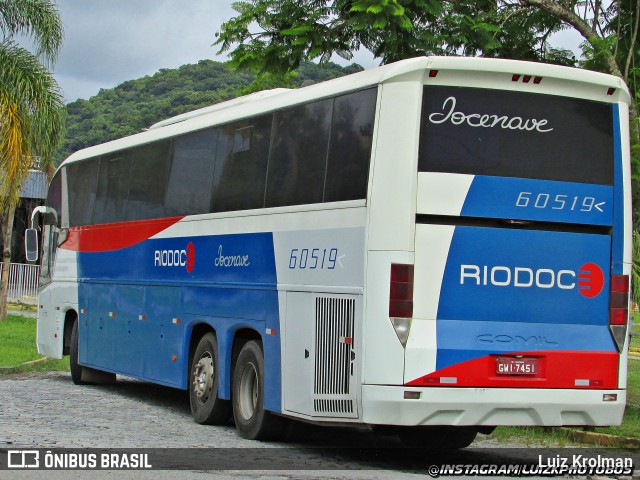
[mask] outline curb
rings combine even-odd
[[[565,433],[570,440],[588,444],[606,447],[636,448],[640,448],[640,438],[624,437],[609,434],[592,432],[572,429],[571,428],[561,427],[559,430]]]
[[[44,361],[48,359],[46,356],[35,360],[24,362],[16,366],[14,366],[0,367],[0,372],[2,372],[14,370],[22,366],[26,366],[36,364]]]

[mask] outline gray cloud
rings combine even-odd
[[[218,48],[210,46],[215,40],[215,33],[223,21],[231,17],[234,13],[227,0],[58,0],[58,5],[65,28],[65,41],[55,71],[55,75],[62,88],[67,101],[88,97],[96,94],[100,88],[110,88],[124,81],[155,73],[162,68],[172,68],[203,59],[225,59],[216,55]]]
[[[163,68],[171,68],[205,59],[225,60],[224,56],[215,55],[219,48],[210,46],[215,40],[215,34],[222,22],[232,17],[235,13],[231,6],[232,0],[57,0],[66,32],[64,44],[55,71],[55,76],[62,88],[67,101],[93,96],[102,88],[111,88],[124,81],[152,74]],[[553,43],[578,51],[579,38],[575,32],[567,30],[559,33]],[[376,66],[380,63],[365,49],[354,54],[353,62],[359,63],[367,69]],[[349,63],[334,55],[333,60],[342,65]]]

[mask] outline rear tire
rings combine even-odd
[[[225,424],[231,415],[231,406],[229,401],[218,398],[219,372],[219,362],[217,340],[213,333],[207,333],[200,340],[192,357],[189,379],[189,389],[190,405],[193,419],[199,424]]]
[[[233,414],[236,426],[242,438],[261,440],[280,438],[286,434],[286,420],[264,410],[264,359],[261,344],[253,340],[244,344],[236,360],[233,377]]]

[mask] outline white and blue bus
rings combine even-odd
[[[194,420],[206,424],[234,421],[243,438],[273,438],[287,419],[378,427],[414,444],[462,447],[497,425],[613,425],[621,422],[626,400],[631,227],[628,91],[620,78],[558,66],[495,59],[426,57],[407,60],[295,90],[277,89],[243,97],[160,122],[141,133],[76,152],[64,161],[53,178],[46,206],[34,210],[33,219],[41,230],[41,272],[37,340],[39,352],[56,359],[70,353],[73,382],[113,381],[115,373],[189,391]]]

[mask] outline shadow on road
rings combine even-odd
[[[179,457],[188,462],[192,457],[199,461],[205,457],[209,463],[195,466],[204,469],[211,468],[212,463],[216,469],[312,470],[323,469],[359,470],[380,469],[424,473],[434,465],[486,464],[501,465],[529,463],[534,465],[538,463],[541,454],[544,458],[570,457],[574,454],[585,456],[606,455],[612,457],[630,455],[639,463],[638,452],[606,449],[540,449],[524,447],[520,448],[470,448],[459,450],[443,450],[422,448],[419,444],[407,446],[391,435],[382,434],[367,427],[348,428],[331,426],[321,426],[299,422],[291,422],[287,429],[284,442],[255,442],[255,448],[207,449],[206,456],[201,449],[184,449]],[[184,422],[191,422],[188,392],[119,376],[116,384],[82,387],[98,389],[106,395],[116,395],[155,406],[181,416]],[[71,383],[69,374],[50,377],[52,381]],[[230,417],[228,425],[233,427],[233,421]],[[166,468],[176,468],[169,463]]]

